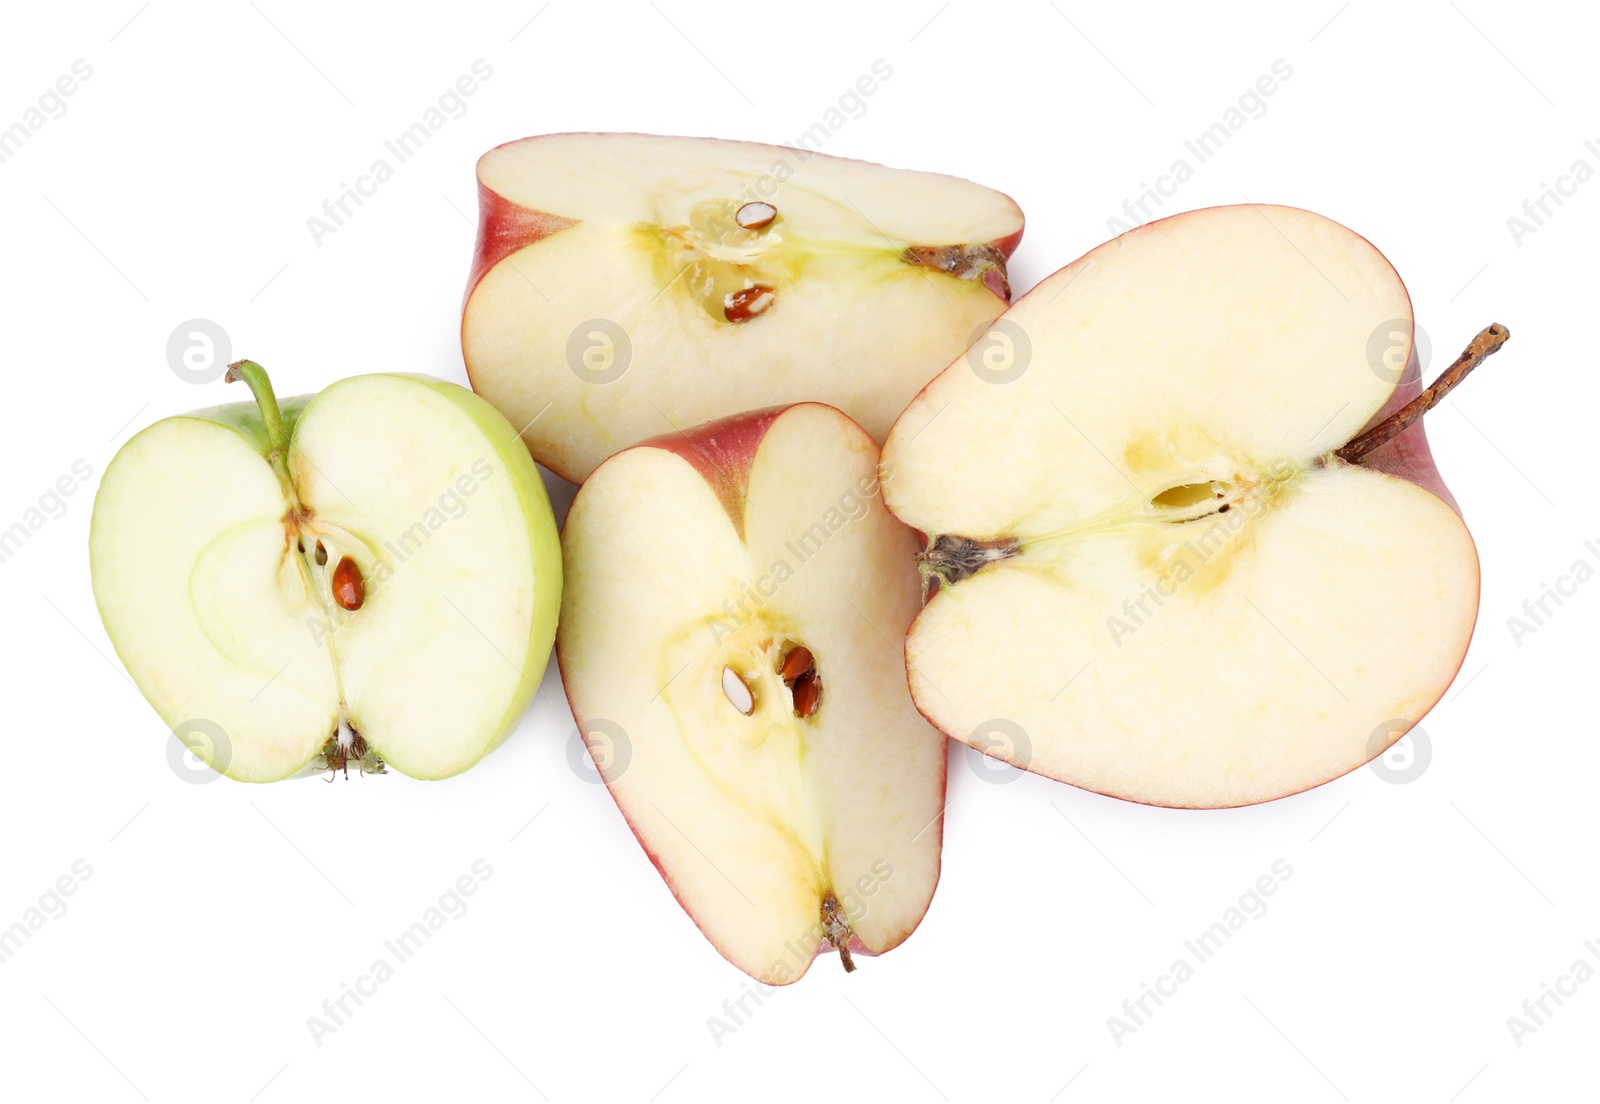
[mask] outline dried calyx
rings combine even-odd
[[[983,282],[1009,302],[1011,294],[1004,253],[989,245],[913,246],[906,247],[900,258],[910,265],[932,268],[960,279]]]
[[[990,563],[1005,559],[1018,553],[1021,544],[1014,538],[1006,537],[989,540],[977,540],[953,534],[940,534],[919,554],[918,559],[925,576],[934,576],[943,584],[953,584],[962,581]]]
[[[837,950],[846,973],[856,970],[849,948],[851,933],[847,918],[836,897],[830,892],[824,898],[821,905],[821,919],[824,936]]]
[[[342,772],[348,779],[348,766],[354,762],[362,775],[381,775],[387,772],[386,766],[378,752],[370,747],[362,736],[345,719],[341,719],[339,726],[323,747],[319,755],[319,767],[330,772],[328,781],[333,781],[333,775]]]

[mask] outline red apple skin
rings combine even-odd
[[[1434,460],[1425,433],[1425,418],[1420,418],[1394,439],[1363,457],[1357,465],[1388,474],[1415,484],[1430,492],[1450,506],[1458,515],[1462,517],[1458,502],[1445,484]],[[1413,345],[1404,374],[1384,407],[1371,418],[1363,430],[1376,425],[1417,397],[1422,391],[1420,363]],[[1409,728],[1395,735],[1394,739],[1375,755],[1345,773],[1274,800],[1281,800],[1319,788],[1350,774],[1383,755],[1409,732]],[[1439,692],[1412,724],[1412,729],[1440,701],[1453,683],[1465,661],[1466,653],[1464,648],[1449,679],[1444,681]],[[1248,805],[1228,806],[1164,806],[1078,786],[1073,786],[1107,797],[1159,808],[1184,808],[1201,810],[1249,807]],[[923,710],[913,694],[913,703],[930,725],[943,732],[937,721]],[[1480,571],[1478,591],[1474,595],[1474,610],[1481,613],[1481,575]],[[937,582],[928,591],[927,603],[937,596],[939,589]],[[908,640],[921,616],[920,611],[907,630]],[[1362,235],[1357,234],[1388,262],[1386,255]],[[914,404],[934,381],[930,380],[928,385],[907,406]],[[1136,228],[1141,229],[1166,220],[1160,219]],[[919,538],[926,542],[926,535],[917,530]],[[909,685],[911,674],[908,660],[907,675]],[[1168,218],[1196,212],[1181,212]],[[1020,764],[1011,764],[1023,770],[1028,769]],[[1412,302],[1407,289],[1408,306]],[[1414,320],[1414,306],[1410,312]],[[1472,634],[1468,636],[1469,649]],[[1195,211],[1214,209],[1202,208]],[[1023,298],[1032,293],[1031,289]],[[953,739],[953,734],[945,733]]]
[[[744,532],[743,516],[751,466],[761,443],[774,421],[782,414],[799,406],[822,406],[848,419],[848,415],[820,403],[799,403],[743,413],[705,423],[690,429],[641,442],[629,448],[658,448],[682,457],[701,474],[725,507],[742,540]],[[616,804],[630,830],[679,905],[705,938],[729,963],[742,970],[689,909],[667,870],[620,803]],[[586,729],[588,725],[573,694],[560,647],[555,648],[564,693],[593,763],[598,763]],[[852,956],[874,957],[900,946],[915,930],[914,925],[881,951],[870,950],[853,934],[849,946]],[[816,957],[834,950],[824,937],[820,939],[809,960],[798,966],[793,976],[779,985],[790,985],[802,978]],[[943,816],[939,816],[937,826],[941,870],[935,872],[934,892],[942,869]],[[941,790],[948,785],[948,758],[941,756]],[[625,449],[602,462],[601,467],[630,450]],[[857,425],[862,437],[871,437]]]
[[[716,494],[742,540],[744,536],[744,517],[750,470],[756,453],[770,425],[792,405],[743,413],[704,424],[690,430],[649,439],[636,446],[660,448],[683,458],[703,476]]]
[[[1451,506],[1459,516],[1461,512],[1458,502],[1445,484],[1433,458],[1425,431],[1426,418],[1419,418],[1395,438],[1362,457],[1357,465],[1401,478],[1425,488]],[[1417,397],[1422,390],[1420,365],[1414,347],[1404,373],[1388,402],[1369,422],[1364,430],[1377,425]]]
[[[512,253],[576,224],[575,220],[528,209],[511,202],[480,182],[478,186],[480,217],[473,261],[466,292],[463,301],[463,309],[484,275]]]

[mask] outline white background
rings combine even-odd
[[[398,6],[124,0],[104,5],[10,5],[0,40],[0,127],[14,122],[79,58],[94,74],[0,171],[0,277],[7,396],[1,529],[81,458],[95,475],[0,571],[4,600],[8,768],[0,777],[0,927],[9,926],[81,858],[94,873],[0,971],[0,1096],[16,1100],[724,1100],[1071,1101],[1148,1099],[1481,1101],[1592,1097],[1600,982],[1586,983],[1518,1046],[1506,1022],[1600,938],[1594,628],[1600,585],[1588,583],[1520,644],[1506,621],[1581,558],[1600,563],[1592,474],[1576,461],[1594,434],[1597,181],[1588,182],[1519,244],[1506,221],[1581,158],[1600,170],[1594,42],[1575,5],[1452,3],[1197,6],[979,3],[599,4]],[[1457,683],[1424,723],[1433,759],[1414,783],[1391,785],[1369,769],[1267,807],[1198,814],[1133,806],[952,754],[943,878],[926,919],[904,946],[847,977],[827,958],[717,1042],[706,1022],[746,985],[677,907],[605,792],[568,766],[570,720],[553,664],[523,724],[490,760],[456,780],[196,784],[166,758],[172,738],[120,671],[95,614],[85,553],[93,484],[127,436],[160,416],[241,397],[178,380],[165,361],[167,336],[186,318],[212,318],[291,395],[360,371],[418,370],[465,382],[456,333],[475,220],[474,157],[499,141],[552,130],[634,130],[793,142],[878,58],[894,73],[826,143],[827,152],[967,176],[1012,194],[1029,217],[1012,276],[1018,293],[1110,235],[1107,223],[1280,58],[1294,74],[1161,212],[1253,199],[1309,207],[1351,226],[1380,246],[1406,279],[1438,369],[1485,323],[1509,325],[1510,345],[1429,418],[1430,439],[1479,543],[1484,581],[1478,631]],[[494,76],[344,227],[315,245],[305,223],[480,57]],[[432,941],[319,1047],[306,1024],[479,858],[494,874]],[[1119,1046],[1106,1024],[1280,858],[1294,875],[1212,961]]]

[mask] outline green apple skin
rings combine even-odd
[[[402,771],[425,781],[459,774],[503,743],[533,697],[552,651],[561,598],[561,551],[553,512],[538,469],[510,423],[490,404],[465,387],[426,375],[407,373],[379,373],[340,380],[322,392],[295,396],[278,402],[285,440],[292,442],[303,417],[322,396],[359,379],[382,378],[408,381],[445,399],[467,416],[492,448],[492,455],[513,488],[537,579],[521,677],[503,712],[492,722],[496,734],[468,764],[439,774]],[[100,590],[98,565],[109,550],[104,547],[101,496],[117,463],[143,436],[172,421],[193,420],[215,424],[236,433],[270,466],[274,447],[258,403],[247,401],[225,404],[176,415],[146,427],[127,442],[108,466],[97,496],[88,540],[97,607],[115,650],[148,702],[156,703],[147,680],[112,629],[106,601]],[[241,769],[236,758],[228,762],[215,761],[217,749],[206,741],[197,741],[191,750],[217,772],[238,782],[273,782],[303,773],[315,757],[266,773]],[[163,722],[174,728],[190,719],[155,707]]]

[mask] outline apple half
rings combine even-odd
[[[756,143],[632,134],[589,133],[531,137],[491,149],[477,164],[482,219],[462,320],[462,347],[472,386],[514,422],[538,462],[579,483],[607,456],[636,442],[751,409],[809,400],[831,403],[853,417],[879,442],[910,398],[1008,304],[1006,260],[1022,236],[1023,214],[1009,197],[965,180]]]
[[[939,874],[946,743],[916,712],[906,688],[901,640],[920,603],[915,535],[887,514],[878,495],[878,447],[862,428],[831,406],[802,404],[732,418],[628,449],[604,462],[578,492],[563,529],[566,585],[556,653],[579,730],[619,807],[671,890],[713,945],[733,964],[769,985],[796,981],[817,953],[835,947],[850,970],[852,953],[882,954],[909,936],[929,904]]]
[[[1419,392],[1410,299],[1397,273],[1369,242],[1335,222],[1303,210],[1255,205],[1204,209],[1148,224],[1095,249],[1026,294],[973,350],[934,380],[897,421],[884,449],[886,505],[928,538],[920,562],[933,595],[907,636],[907,669],[916,704],[942,731],[1020,767],[1107,794],[1155,805],[1222,808],[1273,799],[1328,781],[1380,755],[1439,700],[1463,661],[1478,610],[1479,576],[1474,544],[1435,468],[1418,417],[1443,391]],[[1452,370],[1451,386],[1508,336],[1491,326]],[[1370,356],[1375,336],[1390,356]]]
[[[260,366],[240,361],[227,378],[248,382],[258,400],[163,419],[132,437],[108,466],[95,500],[89,541],[93,588],[105,629],[135,684],[173,732],[214,769],[236,780],[268,783],[308,767],[380,769],[384,763],[413,778],[438,779],[466,770],[497,745],[517,722],[547,665],[560,598],[560,552],[552,512],[538,473],[511,426],[485,401],[461,386],[420,376],[377,374],[353,377],[279,406]]]

